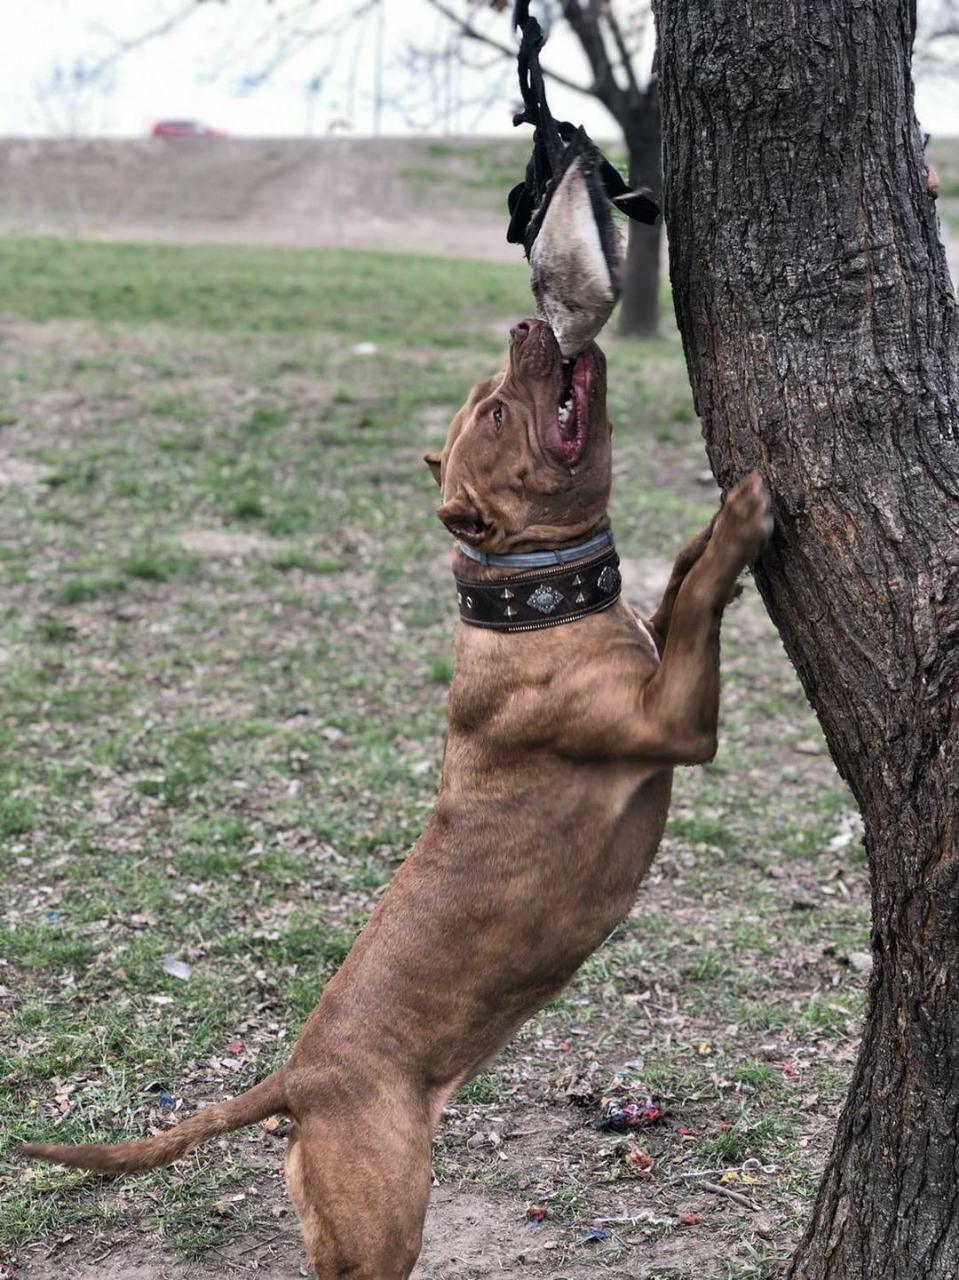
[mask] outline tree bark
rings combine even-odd
[[[625,336],[650,337],[657,335],[659,324],[660,259],[662,235],[662,219],[651,227],[635,221],[629,223],[623,282],[623,294],[619,317],[619,332]],[[621,120],[629,157],[629,178],[631,186],[644,185],[651,187],[658,201],[662,196],[661,131],[658,85],[655,78],[625,119]]]
[[[911,0],[658,0],[666,213],[675,304],[711,464],[724,487],[753,467],[763,472],[774,498],[778,530],[755,570],[755,578],[824,729],[834,760],[863,810],[872,886],[874,967],[859,1058],[808,1229],[787,1271],[791,1280],[954,1280],[959,1274],[959,448],[959,325],[914,115],[910,60],[915,13]]]

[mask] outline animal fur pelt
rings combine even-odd
[[[519,82],[525,108],[514,117],[514,125],[528,123],[534,126],[533,149],[524,180],[508,193],[510,219],[507,241],[523,245],[531,267],[531,285],[542,315],[552,327],[565,358],[575,356],[589,344],[607,321],[620,294],[622,265],[621,237],[612,215],[613,206],[629,217],[651,225],[660,212],[647,187],[631,190],[583,129],[555,119],[548,106],[539,56],[546,39],[539,22],[529,14],[529,0],[517,0],[513,21],[522,34],[518,56]]]

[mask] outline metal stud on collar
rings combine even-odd
[[[528,598],[527,603],[541,614],[546,615],[552,614],[563,601],[562,593],[545,584],[540,584]]]
[[[618,569],[611,565],[607,565],[600,574],[597,580],[597,585],[599,589],[608,594],[611,594],[619,589],[621,582],[621,576]]]

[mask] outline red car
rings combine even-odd
[[[152,129],[152,136],[163,138],[213,137],[224,137],[223,133],[199,122],[190,120],[163,120],[155,123]]]

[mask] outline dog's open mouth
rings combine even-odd
[[[463,514],[455,514],[447,517],[441,517],[448,530],[458,539],[470,545],[479,545],[491,531],[492,526],[478,518],[474,518]]]
[[[564,466],[574,467],[582,455],[586,443],[590,414],[590,405],[595,379],[595,364],[588,349],[576,358],[563,360],[562,364],[560,398],[558,409],[554,446]]]

